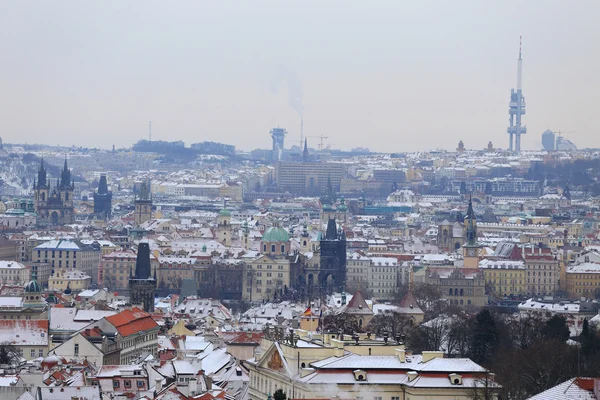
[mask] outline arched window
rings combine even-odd
[[[43,192],[41,193],[42,201],[44,201],[46,200],[45,192]]]
[[[271,252],[274,253],[275,253],[276,249],[275,245],[271,245]]]
[[[467,304],[470,305],[471,305],[471,300],[467,300]]]
[[[281,245],[281,253],[285,253],[285,245]]]
[[[460,296],[463,296],[464,294],[464,289],[460,289]]]
[[[460,301],[460,305],[463,305],[463,301],[462,298]]]
[[[450,288],[449,291],[449,295],[452,296],[453,292],[452,288]]]
[[[454,289],[454,295],[457,296],[459,295],[459,293],[458,289]]]

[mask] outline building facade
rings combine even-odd
[[[61,239],[57,240],[51,240],[42,243],[34,248],[32,252],[32,257],[33,265],[40,263],[50,264],[51,267],[50,276],[56,268],[67,271],[76,270],[80,271],[91,277],[94,283],[98,276],[98,270],[101,258],[101,253],[100,248],[85,244],[76,240],[66,240]]]

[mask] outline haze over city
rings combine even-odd
[[[598,49],[600,4],[596,1],[561,2],[557,1],[462,1],[376,2],[353,1],[313,2],[258,1],[229,3],[189,1],[78,2],[74,1],[34,2],[25,1],[5,3],[0,18],[0,53],[2,57],[0,127],[5,142],[74,145],[106,148],[127,146],[148,135],[148,121],[152,119],[154,140],[213,141],[227,142],[243,150],[270,146],[269,130],[277,125],[288,129],[287,147],[300,139],[300,112],[304,112],[304,132],[315,147],[318,135],[328,135],[327,143],[336,148],[367,147],[375,151],[409,151],[439,148],[453,149],[461,139],[467,148],[484,148],[490,140],[497,147],[507,148],[508,103],[511,88],[515,88],[519,38],[523,34],[523,88],[528,108],[524,121],[529,131],[523,137],[523,149],[541,149],[540,136],[545,129],[561,130],[580,147],[598,147],[596,139],[600,124],[594,113],[598,100],[600,58]]]

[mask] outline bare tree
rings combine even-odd
[[[19,352],[13,344],[9,342],[2,342],[0,345],[0,364],[12,366],[18,365],[21,358]]]
[[[469,392],[469,398],[473,400],[497,400],[501,392],[501,387],[495,382],[493,374],[492,374],[487,371],[482,376],[475,378],[474,383]]]
[[[388,332],[394,338],[398,335],[405,334],[408,332],[410,325],[410,319],[405,315],[395,312],[382,314],[377,315],[372,319],[367,327],[368,331],[374,332],[378,335],[380,335],[384,332]]]

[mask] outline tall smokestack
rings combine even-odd
[[[300,148],[302,151],[303,142],[304,144],[303,129],[303,115],[301,115],[300,128],[300,136],[301,134],[300,141]]]

